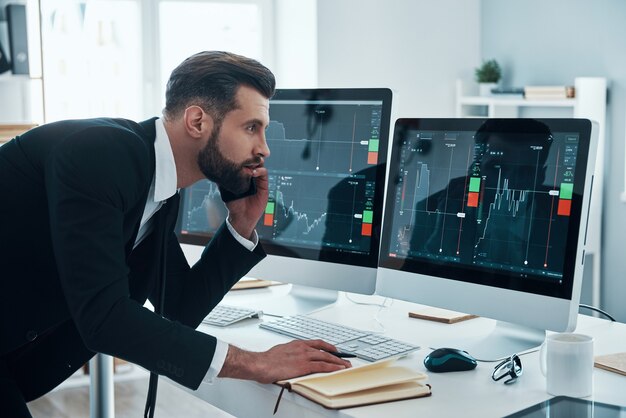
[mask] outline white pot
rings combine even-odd
[[[492,89],[497,87],[497,83],[479,83],[479,95],[482,96],[490,96],[492,95],[491,91]]]

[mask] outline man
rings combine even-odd
[[[189,58],[173,71],[167,86],[164,116],[139,123],[118,119],[66,120],[38,127],[0,147],[0,403],[3,416],[30,416],[25,403],[50,391],[98,352],[125,359],[192,389],[219,376],[269,382],[315,372],[328,372],[351,366],[327,352],[336,348],[322,341],[296,341],[277,346],[265,352],[248,352],[194,330],[237,280],[265,256],[254,230],[268,199],[268,179],[264,161],[270,155],[264,132],[269,122],[269,99],[276,88],[273,73],[256,61],[225,52],[202,52]],[[194,267],[188,266],[173,230],[178,209],[178,189],[188,186],[205,177],[237,195],[247,190],[254,178],[257,193],[228,203],[229,216]],[[152,378],[147,413],[153,414],[156,378]],[[161,316],[142,307],[148,298]]]

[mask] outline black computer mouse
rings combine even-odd
[[[433,351],[425,357],[424,362],[425,367],[430,371],[435,372],[442,372],[465,371],[474,369],[477,365],[477,361],[465,351],[452,348],[440,348]]]

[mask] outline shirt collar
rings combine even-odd
[[[155,124],[156,136],[154,144],[156,161],[154,181],[154,201],[158,202],[166,200],[177,192],[177,178],[175,162],[169,139],[163,123],[162,119],[156,119]]]

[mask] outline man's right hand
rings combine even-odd
[[[328,353],[337,351],[336,347],[321,340],[309,340],[303,341],[298,340],[278,345],[265,352],[249,352],[230,345],[224,364],[218,376],[250,380],[262,383],[272,383],[277,381],[310,374],[324,372],[331,372],[351,367],[351,363]]]

